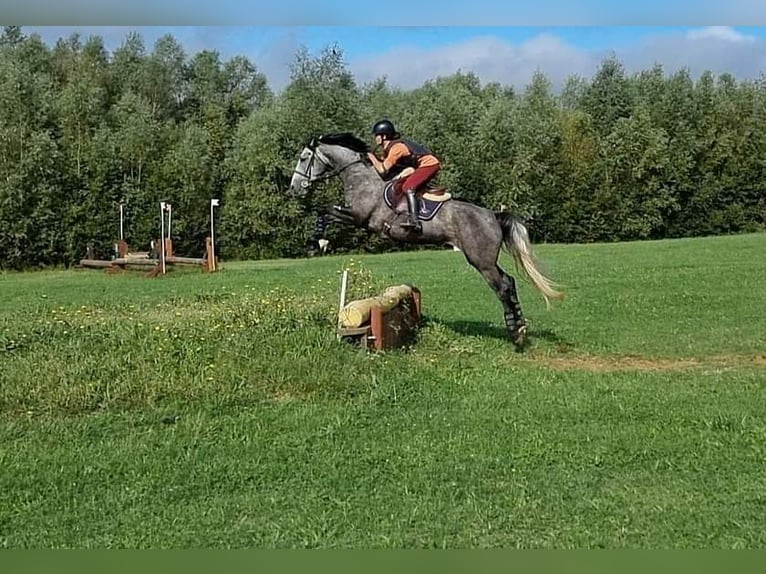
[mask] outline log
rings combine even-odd
[[[113,265],[113,261],[107,260],[83,259],[80,261],[79,265],[85,267],[110,267]]]
[[[343,327],[352,328],[358,327],[368,321],[373,307],[377,304],[376,297],[356,300],[349,303],[338,313],[339,325]]]
[[[158,259],[140,258],[141,257],[134,258],[128,257],[126,258],[119,258],[115,259],[112,263],[116,265],[131,265],[152,266],[157,264],[159,260]]]
[[[167,263],[190,264],[200,265],[204,263],[205,260],[202,258],[196,258],[177,256],[169,256],[165,259]]]
[[[339,313],[338,318],[340,326],[350,328],[359,327],[370,320],[371,312],[373,308],[379,308],[383,314],[392,309],[403,300],[412,295],[412,289],[409,285],[390,286],[379,296],[351,301],[342,308]]]

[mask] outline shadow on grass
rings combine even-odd
[[[504,327],[486,322],[461,320],[455,321],[432,319],[428,321],[435,324],[440,324],[461,335],[485,337],[511,342],[508,332]],[[557,352],[566,353],[575,349],[574,343],[565,339],[550,329],[536,329],[530,325],[528,329],[526,342],[520,350],[526,350],[537,340],[546,341],[555,347]]]

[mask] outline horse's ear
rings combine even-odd
[[[316,136],[312,136],[309,141],[307,145],[310,149],[314,149],[319,144],[318,140]]]

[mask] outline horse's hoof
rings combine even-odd
[[[525,341],[526,334],[527,330],[527,326],[528,325],[524,324],[513,330],[512,334],[511,334],[513,342],[517,347],[522,347]]]

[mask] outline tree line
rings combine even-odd
[[[119,234],[118,205],[124,204],[126,238],[133,249],[145,249],[159,234],[160,200],[173,204],[173,240],[179,254],[201,255],[209,228],[209,199],[222,200],[216,212],[216,246],[225,259],[303,256],[313,230],[317,208],[341,200],[337,181],[317,188],[308,201],[288,200],[283,191],[301,148],[312,134],[347,130],[371,141],[369,128],[380,116],[393,119],[400,131],[432,148],[445,162],[438,180],[457,196],[494,209],[504,206],[526,218],[536,241],[583,242],[653,239],[756,231],[766,228],[766,77],[739,81],[731,74],[706,72],[694,79],[686,69],[667,74],[660,65],[629,75],[615,56],[605,58],[591,79],[573,75],[556,91],[542,71],[521,91],[498,83],[482,83],[475,74],[461,72],[427,81],[415,89],[393,88],[384,77],[360,86],[349,69],[337,44],[313,55],[303,48],[294,55],[288,86],[275,93],[256,63],[241,55],[225,60],[211,49],[190,54],[169,34],[147,47],[139,34],[131,32],[111,54],[99,36],[61,38],[52,47],[18,27],[4,27],[0,47],[0,269],[76,264],[88,246],[108,257]],[[344,249],[374,251],[397,249],[388,242],[355,229],[329,226],[329,238]]]

